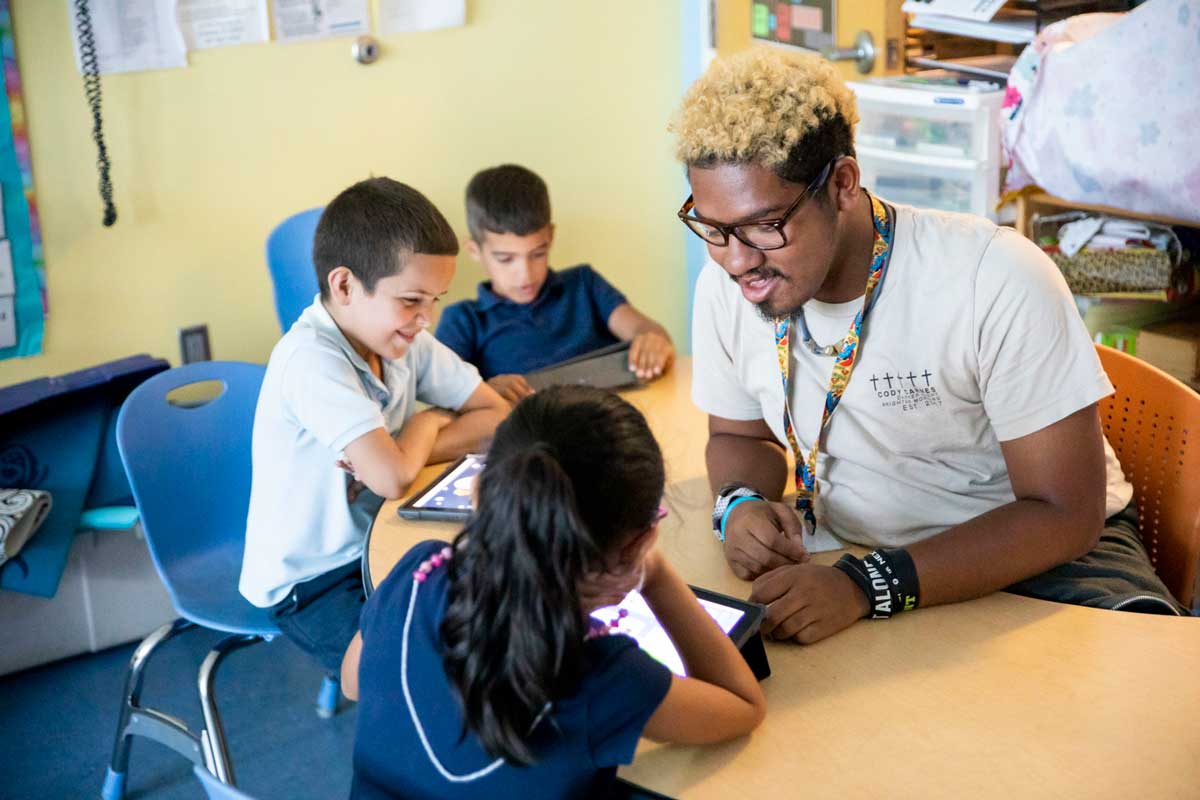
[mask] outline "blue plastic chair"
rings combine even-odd
[[[263,366],[236,362],[198,362],[163,372],[141,384],[127,397],[117,420],[117,442],[155,567],[181,619],[165,625],[145,638],[131,657],[112,756],[101,795],[106,800],[123,797],[132,736],[142,736],[158,741],[203,766],[228,785],[235,782],[214,693],[215,670],[229,653],[280,633],[265,611],[250,604],[238,592],[251,478],[251,438],[257,400],[265,370]],[[180,720],[139,704],[144,670],[149,658],[161,644],[194,625],[232,634],[215,645],[199,668],[198,687],[205,728],[195,733]],[[173,404],[167,393],[203,381],[220,381],[220,392],[212,399]],[[318,713],[330,717],[336,705],[338,684],[327,678],[318,697]]]
[[[266,257],[273,284],[276,311],[282,331],[286,332],[312,300],[319,290],[313,259],[313,243],[318,222],[323,209],[315,208],[292,215],[276,226],[266,240]]]
[[[193,767],[193,771],[205,791],[208,800],[254,800],[256,799],[235,788],[224,783],[202,766],[197,765]]]

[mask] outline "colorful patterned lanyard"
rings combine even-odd
[[[816,524],[814,507],[817,491],[815,476],[817,457],[822,436],[845,391],[856,363],[863,323],[872,308],[877,290],[882,281],[890,259],[894,222],[892,209],[873,195],[869,195],[875,232],[871,265],[865,289],[863,307],[856,315],[836,357],[824,406],[821,423],[811,450],[805,458],[796,438],[789,409],[789,366],[790,362],[789,335],[792,318],[776,319],[774,325],[776,347],[784,393],[784,428],[786,437],[795,457],[796,508],[803,512],[805,519],[815,528]]]

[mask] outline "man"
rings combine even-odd
[[[754,581],[752,598],[768,605],[766,632],[807,643],[820,640],[867,616],[882,618],[913,608],[968,599],[1009,587],[1028,595],[1090,605],[1177,613],[1181,610],[1154,574],[1136,532],[1131,489],[1101,431],[1095,402],[1113,392],[1059,272],[1032,243],[981,218],[895,206],[864,191],[854,156],[855,100],[827,61],[758,49],[716,63],[692,86],[673,125],[693,193],[679,215],[707,244],[711,259],[697,283],[693,320],[694,402],[710,415],[706,461],[715,499],[713,523],[734,573]],[[800,538],[803,525],[826,528],[842,539],[877,549],[863,559],[845,556],[834,568],[810,563]],[[797,510],[780,501],[787,482],[787,448],[796,457]]]

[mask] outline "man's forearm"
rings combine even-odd
[[[920,583],[920,604],[926,606],[962,601],[985,595],[1079,557],[1094,548],[1103,525],[1103,510],[1098,514],[1031,499],[1011,502],[907,548],[914,562]]]
[[[711,433],[706,448],[706,463],[710,486],[714,492],[724,485],[733,482],[741,482],[750,485],[770,500],[777,500],[781,498],[787,484],[787,461],[784,449],[777,442],[733,434]]]

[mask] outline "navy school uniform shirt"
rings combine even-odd
[[[485,380],[500,374],[521,374],[537,370],[618,342],[608,327],[608,319],[615,309],[626,302],[626,297],[587,264],[560,271],[550,270],[539,294],[530,304],[518,304],[503,298],[492,291],[490,281],[478,284],[478,299],[461,301],[443,309],[435,337],[468,362],[476,366]]]
[[[539,759],[527,768],[502,762],[497,766],[472,733],[463,738],[461,707],[444,671],[439,630],[448,601],[447,568],[435,568],[413,595],[415,568],[447,544],[430,540],[411,549],[367,601],[360,620],[363,645],[360,666],[352,800],[378,800],[384,798],[506,798],[603,796],[614,778],[616,765],[630,763],[647,720],[664,699],[672,678],[668,669],[648,656],[627,636],[615,635],[591,639],[585,645],[588,671],[575,695],[557,702],[549,716],[537,725],[530,740]],[[407,642],[407,666],[402,661],[410,602],[414,602]],[[406,674],[414,715],[404,695],[402,671]],[[428,747],[422,741],[414,717],[423,728]]]

